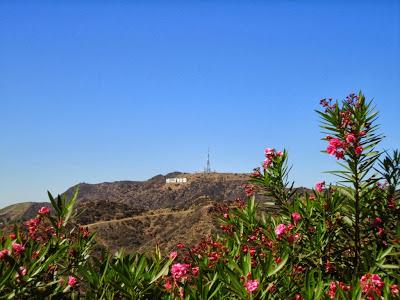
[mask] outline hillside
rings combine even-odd
[[[50,202],[25,202],[23,203],[19,203],[8,206],[4,208],[0,209],[0,228],[7,224],[24,221],[36,216],[37,212],[42,206],[51,207]]]
[[[134,251],[146,251],[158,244],[166,252],[179,242],[192,244],[205,236],[217,231],[217,216],[212,209],[215,203],[232,201],[239,197],[245,197],[242,186],[249,178],[247,174],[220,173],[205,174],[201,173],[192,174],[175,172],[165,175],[158,175],[146,181],[127,181],[107,182],[96,184],[81,183],[70,188],[64,193],[70,197],[79,185],[79,192],[76,208],[79,216],[74,221],[84,226],[88,226],[90,230],[97,232],[96,239],[100,246],[113,250],[123,247],[129,252]],[[42,206],[50,206],[49,202],[43,203],[30,203],[14,204],[0,210],[0,223],[8,224],[14,221],[26,220],[35,216],[38,209]],[[187,183],[166,183],[166,178],[186,178]],[[257,199],[263,203],[265,199],[258,196]],[[300,188],[300,192],[306,191]]]
[[[165,175],[158,175],[146,181],[123,181],[94,184],[81,183],[68,189],[65,193],[69,197],[79,185],[77,208],[79,215],[76,221],[80,224],[85,225],[97,232],[97,240],[99,244],[111,249],[123,247],[129,251],[153,248],[157,242],[163,248],[169,248],[178,242],[184,240],[188,243],[192,243],[216,229],[210,209],[213,202],[220,202],[234,199],[244,196],[242,185],[247,182],[248,175],[244,174],[218,173],[205,174],[201,173],[193,174],[175,172]],[[49,206],[49,203],[20,203],[0,209],[0,222],[6,224],[34,217],[38,208],[44,205]],[[166,183],[166,178],[186,178],[187,182],[182,184]]]

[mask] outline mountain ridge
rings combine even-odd
[[[166,251],[172,249],[175,245],[183,240],[190,244],[194,243],[203,237],[218,232],[218,224],[214,204],[232,202],[237,198],[244,198],[245,194],[242,187],[250,179],[249,174],[235,173],[194,173],[172,172],[164,175],[159,174],[144,181],[135,181],[125,180],[92,184],[82,183],[72,186],[63,193],[69,198],[79,186],[76,210],[80,213],[74,221],[83,226],[88,226],[91,230],[96,231],[96,240],[100,246],[114,251],[122,247],[128,252],[149,250],[158,245]],[[33,218],[40,206],[50,206],[50,203],[21,204],[18,210],[18,204],[4,208],[0,210],[0,222],[7,223],[12,219],[22,221],[27,218]],[[186,183],[166,183],[166,178],[186,178]],[[258,201],[262,202],[265,197],[257,196]]]

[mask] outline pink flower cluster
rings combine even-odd
[[[347,285],[346,286],[343,282],[333,281],[330,284],[329,289],[327,293],[330,299],[335,299],[335,295],[337,290],[337,288],[339,288],[344,291],[348,291],[351,290],[351,286]]]
[[[301,219],[301,215],[297,212],[293,212],[291,215],[294,225],[295,224],[296,226]]]
[[[273,163],[275,158],[277,157],[281,157],[283,156],[283,152],[281,151],[276,152],[274,148],[266,148],[264,152],[265,152],[265,157],[266,157],[263,163],[263,165],[264,169],[268,169]]]
[[[256,279],[254,280],[248,280],[244,285],[244,286],[246,289],[248,293],[252,293],[253,292],[258,288],[259,284],[258,280]]]
[[[18,272],[18,273],[17,277],[24,276],[27,274],[27,270],[26,267],[23,266],[19,267]]]
[[[48,207],[41,207],[38,212],[39,215],[44,215],[49,214],[50,210]]]
[[[280,224],[275,227],[275,233],[278,239],[282,239],[280,238],[287,233],[287,226],[284,224]]]
[[[177,251],[172,251],[169,255],[169,259],[174,260],[175,260],[175,259],[178,255]]]
[[[363,275],[360,280],[360,284],[363,293],[369,296],[380,296],[383,288],[384,287],[384,283],[380,277],[380,275],[367,273],[368,274]]]
[[[77,279],[73,276],[70,275],[68,278],[68,285],[71,287],[75,286],[77,282]]]
[[[330,137],[332,136],[327,136],[326,138],[329,142],[329,144],[326,150],[327,153],[333,156],[336,156],[337,159],[343,158],[344,156],[344,152],[346,149],[346,143],[336,138]]]
[[[28,228],[29,232],[29,236],[33,239],[37,238],[36,237],[36,233],[38,229],[39,223],[40,225],[41,219],[39,218],[34,218],[25,222],[25,224]]]
[[[325,189],[325,181],[319,181],[321,182],[317,182],[315,186],[315,190],[320,193],[324,191]]]
[[[332,100],[334,99],[330,98],[328,99],[324,98],[320,100],[320,105],[325,108],[325,112],[329,111],[327,110],[332,110],[336,108],[337,106],[336,104],[332,104]]]
[[[390,288],[392,295],[396,296],[400,294],[400,292],[399,288],[396,284],[392,284]]]
[[[172,277],[176,280],[178,280],[184,277],[187,273],[190,267],[190,264],[187,264],[177,263],[173,265],[172,264],[171,271]]]
[[[8,249],[4,249],[0,251],[0,260],[4,259],[5,257],[10,255],[10,251]]]
[[[357,136],[353,133],[347,133],[344,141],[341,140],[328,135],[325,139],[329,142],[329,144],[326,149],[326,152],[331,155],[337,157],[335,158],[339,159],[343,158],[346,150],[350,148],[354,148],[354,152],[358,155],[359,155],[364,151],[363,147],[359,145],[359,142]],[[359,135],[360,137],[366,134],[362,131]]]
[[[12,246],[13,251],[18,255],[20,255],[25,251],[25,247],[22,245],[18,243],[13,243]]]
[[[86,239],[87,238],[90,236],[90,233],[87,227],[86,228],[81,226],[80,225],[79,229],[81,236]]]
[[[251,197],[254,193],[254,185],[250,184],[246,184],[243,186],[244,190],[244,191],[247,197]]]
[[[296,225],[298,224],[302,217],[301,216],[298,212],[294,212],[291,216],[292,217],[293,225],[292,223],[286,226],[285,224],[278,224],[275,228],[275,230],[274,230],[278,240],[280,240],[286,235],[288,235],[286,240],[290,243],[295,243],[299,238],[300,240],[301,234],[298,232],[294,234],[289,234]]]
[[[261,178],[262,176],[261,171],[260,173],[260,168],[254,168],[252,174],[250,176],[254,178]]]

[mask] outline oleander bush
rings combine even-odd
[[[399,218],[400,152],[380,152],[378,146],[383,138],[376,123],[378,115],[371,101],[367,102],[361,91],[358,95],[352,94],[342,101],[321,100],[322,109],[318,112],[327,145],[325,152],[338,161],[339,170],[330,172],[339,178],[335,185],[319,181],[311,193],[298,194],[289,180],[288,152],[266,148],[262,167],[254,170],[245,189],[247,200],[238,199],[230,205],[221,204],[216,207],[221,213],[221,234],[204,238],[195,245],[186,245],[184,240],[165,258],[158,248],[151,254],[125,254],[121,251],[114,254],[91,255],[94,235],[73,223],[76,194],[70,199],[59,196],[55,199],[49,194],[54,212],[42,207],[37,217],[10,232],[3,232],[0,241],[0,299],[87,298],[92,299],[400,299],[400,227]],[[257,209],[256,194],[272,196],[279,209],[277,213],[263,214]]]

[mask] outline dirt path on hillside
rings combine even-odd
[[[153,214],[149,214],[131,217],[102,221],[84,225],[81,226],[86,227],[90,227],[103,224],[107,224],[111,223],[127,221],[132,220],[139,220],[151,217],[166,215],[177,215],[190,213],[195,211],[195,209],[190,209],[188,210],[180,211],[162,212]],[[204,206],[207,207],[211,207],[211,205],[207,205],[209,206]]]

